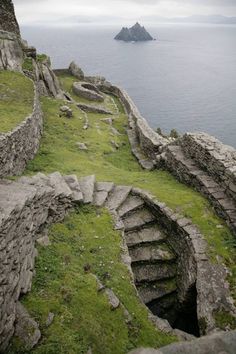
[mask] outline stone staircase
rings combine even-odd
[[[208,199],[214,207],[219,216],[225,219],[232,232],[236,235],[236,203],[234,199],[226,193],[226,188],[213,177],[207,170],[202,168],[197,160],[188,156],[187,146],[182,146],[177,144],[175,145],[170,145],[165,148],[164,159],[166,168],[177,177],[181,181],[193,187]]]
[[[0,329],[1,333],[0,348],[5,348],[13,332],[16,312],[16,305],[20,295],[28,292],[31,288],[36,254],[35,241],[44,235],[45,229],[53,223],[62,221],[69,210],[76,206],[84,204],[91,204],[97,207],[104,207],[108,209],[113,217],[115,229],[120,230],[123,236],[124,254],[122,258],[132,272],[132,276],[139,296],[156,317],[154,321],[158,327],[171,333],[172,329],[169,324],[160,318],[167,319],[173,327],[188,332],[192,321],[198,327],[197,315],[204,320],[207,325],[201,330],[202,334],[207,333],[216,327],[213,313],[224,304],[225,310],[235,315],[236,311],[232,304],[226,279],[227,275],[224,266],[211,264],[205,252],[205,242],[202,236],[195,226],[188,220],[176,214],[146,192],[129,186],[118,186],[111,182],[97,182],[94,176],[89,176],[78,179],[76,175],[62,176],[58,171],[47,176],[41,173],[31,177],[21,177],[17,182],[0,180],[0,248],[0,273],[4,282],[4,292],[0,281],[0,295],[3,317],[0,316]],[[184,326],[175,325],[184,313]],[[7,308],[13,309],[9,315]],[[191,334],[197,334],[194,328]],[[11,293],[12,297],[7,296]]]

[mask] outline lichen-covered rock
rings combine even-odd
[[[72,75],[77,78],[81,80],[85,79],[84,78],[84,73],[80,67],[79,67],[73,60],[69,66],[69,71],[71,74]]]
[[[1,18],[0,25],[0,30],[1,30],[14,33],[18,35],[20,35],[20,31],[18,23],[16,19],[14,8],[14,6],[12,0],[1,0],[0,5],[0,20]]]
[[[15,329],[14,336],[20,340],[23,344],[23,346],[25,350],[29,350],[33,348],[39,341],[41,337],[41,333],[39,329],[39,327],[36,321],[30,317],[29,313],[27,311],[19,301],[16,306],[16,316]]]
[[[218,333],[198,339],[187,342],[177,343],[173,344],[163,347],[158,350],[152,349],[146,349],[142,348],[131,351],[129,354],[224,354],[235,354],[236,350],[236,331],[229,332],[222,332]]]
[[[23,53],[21,41],[19,37],[13,33],[11,33],[0,30],[0,70],[10,70],[21,71],[24,55]]]

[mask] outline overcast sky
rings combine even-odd
[[[147,17],[159,16],[170,17],[187,16],[197,14],[209,15],[210,14],[219,14],[229,16],[236,16],[236,0],[63,0],[13,0],[15,6],[18,19],[21,25],[35,23],[48,23],[61,22],[71,17],[78,16],[78,20],[82,22],[122,22],[126,23],[131,21],[138,20]]]

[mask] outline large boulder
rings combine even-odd
[[[73,61],[72,61],[69,67],[69,71],[71,74],[72,75],[77,78],[81,80],[85,79],[84,78],[84,73],[80,67]]]
[[[0,70],[10,70],[21,71],[24,58],[24,53],[23,53],[21,40],[18,36],[13,33],[8,32],[0,30]]]

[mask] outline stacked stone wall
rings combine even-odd
[[[126,92],[119,87],[104,83],[99,86],[102,91],[110,93],[114,95],[119,98],[124,107],[129,119],[129,127],[134,130],[138,139],[139,146],[146,156],[153,160],[156,160],[156,155],[161,154],[163,147],[169,143],[168,139],[164,138],[153,130],[148,124],[146,120],[142,117],[136,106]]]
[[[16,310],[17,302],[21,294],[25,294],[30,291],[34,272],[34,265],[37,252],[35,248],[35,241],[38,235],[51,223],[63,219],[68,208],[71,207],[71,192],[67,192],[67,187],[64,186],[64,192],[61,187],[62,183],[58,180],[58,176],[56,173],[51,179],[51,183],[44,183],[34,184],[34,179],[28,184],[18,183],[2,180],[0,182],[0,283],[0,352],[4,352],[14,332],[14,324],[16,317]]]
[[[226,193],[230,196],[236,201],[236,150],[229,146],[223,144],[217,139],[205,133],[190,133],[184,135],[180,142],[181,145],[187,156],[192,158],[206,171],[218,182],[225,187]]]
[[[23,172],[29,160],[33,159],[38,150],[42,134],[43,126],[43,116],[41,108],[38,94],[36,88],[35,91],[34,105],[32,114],[28,117],[12,131],[5,134],[0,134],[0,177],[4,177],[8,176],[17,175]]]

